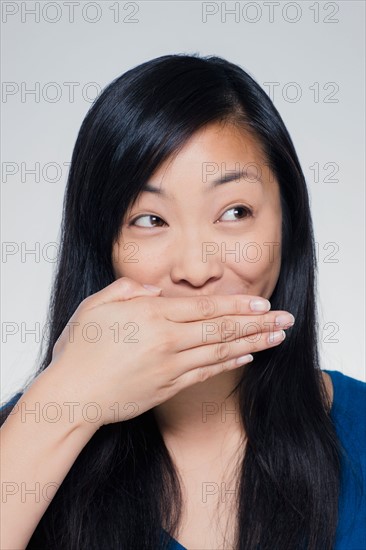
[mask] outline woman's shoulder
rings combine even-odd
[[[342,489],[340,494],[339,515],[339,523],[337,529],[337,539],[334,550],[365,548],[364,544],[366,533],[366,525],[364,520],[366,516],[366,444],[366,383],[350,376],[346,375],[339,371],[327,371],[333,386],[333,402],[331,410],[331,415],[338,435],[347,454],[342,456]]]
[[[351,439],[357,435],[362,438],[364,443],[366,436],[366,382],[357,379],[338,371],[324,370],[323,373],[325,373],[330,377],[332,385],[332,400],[331,415],[337,426],[339,431],[341,431],[344,438]]]
[[[335,406],[354,407],[365,400],[366,392],[366,382],[355,378],[336,370],[323,370],[322,373],[327,379],[329,389],[329,382],[331,382],[331,387],[332,403],[334,402]],[[364,412],[365,408],[363,408]]]

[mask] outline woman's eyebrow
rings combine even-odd
[[[230,182],[234,180],[241,181],[239,180],[245,179],[251,182],[259,182],[262,186],[263,182],[259,176],[259,174],[249,170],[244,169],[241,171],[235,171],[229,172],[224,176],[212,181],[208,188],[208,190],[215,188],[219,185]]]
[[[223,176],[219,178],[214,180],[210,183],[206,189],[207,192],[221,185],[235,180],[238,182],[241,180],[245,179],[250,182],[257,182],[263,185],[263,182],[259,175],[247,170],[240,171],[236,171],[230,172]],[[141,192],[146,192],[153,193],[168,199],[172,199],[173,198],[171,194],[162,189],[155,187],[148,183],[146,183],[142,188]]]

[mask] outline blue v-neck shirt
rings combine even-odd
[[[331,416],[334,422],[338,436],[346,450],[352,463],[344,463],[342,469],[344,481],[338,504],[339,518],[336,534],[336,540],[333,550],[366,550],[366,383],[345,375],[339,371],[323,370],[331,376],[333,384],[333,401],[331,411]],[[171,543],[168,550],[188,550],[170,536]],[[351,474],[353,468],[355,475]]]

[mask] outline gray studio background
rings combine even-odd
[[[80,2],[2,2],[2,148],[2,310],[2,344],[1,401],[6,400],[35,368],[41,332],[44,327],[60,227],[62,203],[71,153],[82,121],[94,98],[112,79],[138,64],[157,56],[181,52],[220,55],[240,65],[252,75],[271,96],[293,139],[309,188],[319,263],[319,307],[322,369],[338,370],[365,382],[365,233],[364,229],[365,149],[364,123],[365,77],[364,27],[365,5],[363,1],[331,2],[185,2],[181,1],[149,2]]]

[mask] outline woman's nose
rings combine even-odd
[[[192,239],[185,239],[181,242],[175,244],[176,248],[171,260],[171,278],[174,283],[179,283],[184,281],[195,287],[200,287],[205,285],[208,281],[217,279],[221,277],[224,266],[221,260],[219,248],[215,242],[201,240],[196,237]]]

